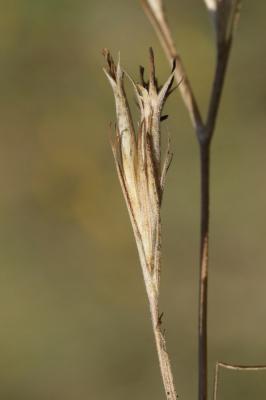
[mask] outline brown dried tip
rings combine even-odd
[[[106,48],[105,47],[102,51],[102,53],[107,62],[109,70],[108,68],[108,71],[109,73],[114,80],[116,80],[116,66],[112,57],[109,50]]]
[[[155,62],[154,53],[152,47],[150,47],[149,50],[150,67],[150,77],[154,82],[155,76]]]
[[[175,71],[177,63],[177,59],[176,56],[173,60],[172,65],[172,73]]]
[[[149,50],[149,78],[146,82],[145,77],[145,68],[142,66],[139,67],[140,77],[140,82],[143,87],[148,90],[150,86],[155,87],[155,88],[158,94],[159,90],[160,92],[161,86],[159,86],[158,81],[156,77],[156,73],[155,62],[154,52],[152,47],[150,47]]]
[[[140,77],[140,81],[141,85],[147,89],[148,88],[148,84],[145,80],[144,73],[145,73],[145,69],[144,67],[140,65],[139,68]]]

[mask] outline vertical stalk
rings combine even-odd
[[[174,382],[173,374],[172,370],[169,356],[167,351],[165,338],[164,334],[162,330],[162,320],[161,322],[162,314],[160,317],[159,310],[159,306],[158,299],[157,295],[153,293],[149,290],[148,296],[149,300],[151,314],[152,324],[156,347],[159,362],[160,370],[165,392],[167,400],[176,400],[178,396],[177,396],[175,387]]]
[[[208,326],[207,316],[208,306],[208,277],[209,255],[209,231],[210,209],[210,148],[219,109],[222,92],[231,46],[231,39],[227,42],[221,43],[218,48],[215,74],[208,112],[207,122],[202,131],[198,131],[197,135],[199,142],[200,153],[201,195],[201,216],[200,249],[200,269],[199,286],[198,341],[198,363],[199,367],[198,390],[198,400],[207,400],[208,396],[208,334],[207,330]]]
[[[201,192],[201,222],[200,245],[200,268],[199,291],[198,336],[198,351],[199,375],[198,386],[199,384],[198,397],[199,400],[207,400],[208,376],[208,367],[207,358],[208,354],[207,341],[207,321],[208,289],[208,262],[209,240],[209,221],[210,185],[210,144],[209,140],[200,142],[200,150]]]

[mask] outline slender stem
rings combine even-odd
[[[162,318],[163,314],[160,315],[159,310],[159,293],[160,281],[161,259],[161,222],[159,218],[158,224],[157,239],[155,257],[153,261],[154,265],[147,265],[143,263],[142,266],[149,303],[151,315],[152,325],[155,340],[161,375],[167,400],[175,400],[178,398],[175,387],[174,380],[170,359],[167,351],[165,335],[162,328]]]
[[[171,365],[169,356],[168,355],[166,347],[166,343],[164,334],[162,331],[162,316],[159,315],[158,299],[156,295],[150,291],[149,291],[148,295],[150,307],[151,314],[152,324],[156,346],[159,362],[161,374],[165,391],[166,397],[169,400],[176,400],[177,397]]]
[[[207,307],[208,303],[207,299],[208,291],[208,269],[209,235],[209,214],[210,192],[209,188],[210,180],[210,145],[209,141],[200,143],[200,155],[201,177],[201,222],[200,245],[200,268],[199,291],[198,336],[198,345],[199,355],[198,359],[199,367],[199,379],[198,386],[199,384],[198,399],[201,400],[207,400],[207,377],[208,373],[207,366],[208,365],[207,360],[208,353],[207,344]]]
[[[223,43],[218,46],[216,69],[212,88],[206,125],[201,132],[197,134],[199,140],[201,172],[201,223],[200,246],[200,274],[199,287],[198,342],[198,351],[199,353],[198,360],[199,365],[198,400],[207,400],[208,394],[208,334],[207,330],[208,326],[207,316],[208,306],[208,277],[209,255],[209,230],[210,208],[210,148],[219,109],[229,57],[231,46],[231,40]]]
[[[227,68],[231,48],[232,40],[230,39],[227,41],[223,42],[218,45],[215,74],[213,83],[208,112],[207,118],[206,129],[208,136],[212,137],[215,129],[215,125],[219,108]]]
[[[213,396],[213,400],[216,400],[217,398],[218,387],[219,375],[219,364],[217,361],[215,368],[215,374],[214,383]]]
[[[217,400],[218,389],[219,375],[220,369],[222,368],[235,371],[251,371],[255,372],[260,371],[266,371],[266,365],[237,365],[229,364],[221,362],[217,362],[215,368],[214,388],[213,396],[213,400]]]
[[[200,275],[199,286],[198,345],[199,380],[198,400],[207,400],[208,394],[208,334],[207,330],[208,326],[207,316],[208,306],[208,278],[209,256],[209,230],[210,208],[210,148],[219,109],[230,52],[231,46],[231,39],[228,42],[220,43],[218,47],[215,75],[214,77],[208,112],[207,121],[202,131],[197,133],[200,148],[201,180],[201,222],[200,245]]]

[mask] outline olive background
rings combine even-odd
[[[0,212],[0,400],[137,400],[164,398],[151,329],[145,292],[132,232],[116,174],[109,143],[109,122],[115,120],[113,95],[101,68],[105,65],[100,49],[108,46],[116,59],[120,51],[122,66],[137,80],[139,65],[148,65],[148,47],[154,47],[160,83],[167,78],[170,69],[154,33],[138,1],[54,0],[1,0],[0,5]],[[266,3],[245,1],[230,61],[212,152],[210,281],[209,286],[209,349],[210,397],[215,360],[241,364],[266,364],[266,268],[266,219],[265,156],[266,144],[265,23]],[[177,90],[166,104],[169,120],[162,125],[163,135],[170,133],[174,158],[168,176],[162,213],[163,223],[163,261],[161,301],[168,344],[179,396],[183,400],[195,399],[197,394],[197,319],[199,231],[199,162],[197,142],[186,110]],[[213,30],[203,1],[165,0],[170,25],[203,112],[206,113],[214,66],[215,54]],[[266,398],[266,373],[222,371],[218,400],[262,399]]]

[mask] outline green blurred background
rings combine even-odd
[[[156,53],[158,74],[161,81],[169,75],[169,68],[152,29],[142,11],[139,1],[53,0],[2,0],[0,18],[0,151],[1,206],[0,251],[0,400],[75,400],[94,399],[125,400],[164,399],[151,330],[145,292],[130,224],[115,171],[108,138],[108,123],[115,118],[112,92],[102,72],[103,60],[100,49],[108,46],[115,56],[121,51],[122,65],[137,79],[139,64],[147,64],[147,49],[152,44]],[[210,381],[216,359],[234,363],[266,363],[266,271],[265,174],[266,127],[265,105],[266,101],[265,2],[248,2],[244,5],[228,73],[213,149],[210,295],[209,299]],[[199,222],[199,183],[197,143],[186,111],[177,91],[166,106],[170,117],[163,127],[171,133],[174,159],[168,178],[163,209],[164,258],[161,301],[164,312],[167,337],[180,399],[195,399],[197,388],[197,295]],[[167,0],[166,4],[172,29],[203,111],[207,104],[214,64],[213,36],[210,22],[202,0]],[[222,372],[219,400],[266,399],[266,374]]]

